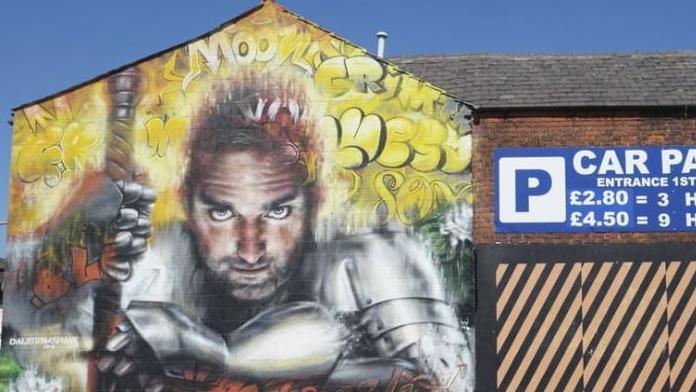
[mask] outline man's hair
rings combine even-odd
[[[288,82],[274,80],[267,76],[242,78],[238,80],[212,85],[213,90],[198,108],[192,122],[189,149],[189,163],[186,178],[187,193],[190,201],[190,194],[201,175],[207,172],[213,161],[213,156],[221,153],[245,151],[252,151],[276,155],[279,164],[300,165],[304,170],[304,185],[312,184],[316,181],[320,157],[319,142],[307,109],[305,94],[302,90]]]

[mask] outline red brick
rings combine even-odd
[[[530,234],[496,234],[494,226],[494,193],[492,152],[494,148],[507,147],[601,146],[692,145],[696,145],[696,119],[672,115],[646,113],[640,110],[614,109],[610,110],[580,110],[569,112],[522,111],[513,113],[509,111],[501,115],[490,113],[479,115],[474,131],[475,156],[472,165],[476,192],[474,236],[477,244],[501,243],[506,244],[534,243],[563,244],[592,243],[641,243],[679,241],[696,241],[696,233],[588,233],[568,234],[538,233]]]

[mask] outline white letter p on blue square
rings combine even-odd
[[[498,160],[498,218],[501,223],[562,223],[566,221],[566,200],[565,159],[561,157],[505,157]]]

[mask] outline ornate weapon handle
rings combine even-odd
[[[132,159],[132,154],[134,150],[133,126],[136,102],[138,97],[138,88],[140,81],[140,76],[136,68],[129,68],[110,77],[108,81],[109,96],[112,107],[107,132],[107,145],[105,155],[105,174],[114,181],[133,181],[135,176],[135,165]],[[112,333],[114,327],[118,324],[122,317],[121,300],[122,288],[120,282],[106,275],[96,292],[94,303],[94,325],[93,333],[95,354],[102,350],[106,341]],[[96,369],[90,369],[90,390],[103,390],[98,373]]]
[[[136,68],[130,68],[111,76],[108,82],[110,99],[113,107],[109,124],[108,144],[106,151],[106,173],[112,180],[133,180],[135,166],[131,158],[134,149],[133,130],[133,124],[140,77]]]

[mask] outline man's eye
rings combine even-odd
[[[209,213],[212,220],[217,221],[225,221],[235,216],[235,214],[233,210],[226,208],[222,209],[213,209],[209,210]]]
[[[289,206],[276,206],[272,208],[267,212],[266,216],[273,219],[283,219],[289,216],[291,212],[291,207]]]

